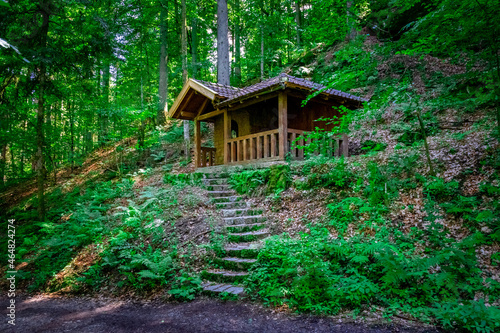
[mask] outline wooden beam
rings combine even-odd
[[[204,120],[210,118],[215,117],[226,112],[225,110],[216,110],[205,114],[203,114],[197,117],[198,120]]]
[[[236,104],[238,102],[234,102],[235,104],[231,104],[228,106],[228,110],[231,111],[237,110],[264,101],[278,96],[278,92],[274,92],[267,95],[260,96],[260,98],[253,98],[244,102],[239,102],[239,104]]]
[[[279,158],[284,159],[287,152],[288,142],[287,138],[288,134],[287,103],[287,95],[284,91],[279,93],[278,100],[278,115],[279,137],[279,148],[278,146],[279,152]]]
[[[177,97],[170,109],[168,113],[168,117],[173,118],[178,118],[178,111],[179,107],[185,96],[190,87],[188,83],[186,83]]]
[[[195,118],[196,114],[192,112],[185,111],[181,111],[181,117],[189,118],[191,119]]]
[[[226,108],[224,111],[223,109],[224,117],[224,126],[223,130],[224,140],[224,147],[223,151],[224,157],[224,164],[228,164],[230,161],[230,156],[232,156],[232,150],[230,146],[229,148],[228,140],[230,137],[230,131],[231,133],[230,125],[231,121],[230,120],[230,114],[229,116]]]
[[[197,82],[190,79],[188,82],[189,86],[193,89],[197,91],[205,96],[211,100],[214,100],[217,95],[216,92],[215,92],[207,87]]]
[[[196,120],[194,122],[194,130],[195,158],[195,166],[197,169],[200,165],[201,143],[201,140],[200,121]]]
[[[310,102],[314,102],[322,104],[329,106],[339,106],[340,104],[339,102],[334,100],[335,99],[328,100],[324,100],[318,96],[316,96],[310,100]],[[308,95],[307,93],[301,94],[303,93],[289,90],[291,91],[287,91],[287,95],[294,97],[304,100]]]
[[[194,95],[195,91],[191,89],[190,90],[186,95],[182,102],[179,106],[179,109],[182,111],[180,112],[185,111],[186,107],[187,106]]]
[[[202,103],[202,104],[198,110],[196,114],[197,118],[202,113],[206,106],[209,100],[207,97]]]

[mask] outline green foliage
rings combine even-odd
[[[442,201],[447,200],[453,198],[458,194],[458,190],[459,184],[457,181],[446,182],[441,178],[433,177],[430,181],[426,183],[424,188],[424,192],[432,197],[433,199]]]
[[[333,164],[322,164],[313,159],[307,162],[301,170],[302,174],[307,175],[307,179],[295,184],[297,188],[302,189],[320,188],[323,187],[335,189],[341,189],[347,187],[355,178],[354,174],[347,168],[347,163],[344,158],[333,160]]]
[[[169,290],[169,294],[174,296],[176,299],[188,301],[186,300],[193,300],[196,295],[200,293],[202,289],[201,286],[201,282],[200,278],[193,276],[188,275],[187,273],[183,273],[181,276],[177,277],[173,285],[173,288]]]
[[[163,183],[168,184],[180,186],[198,186],[202,184],[203,173],[194,173],[178,174],[174,174],[166,173],[163,178]]]
[[[268,182],[270,174],[270,169],[264,169],[260,170],[247,170],[237,173],[233,173],[230,175],[229,182],[236,191],[241,194],[250,194],[259,187],[264,185]]]
[[[237,173],[232,173],[230,176],[229,182],[236,191],[241,194],[250,194],[255,193],[258,188],[263,188],[263,193],[267,194],[278,193],[288,188],[291,184],[291,174],[289,165],[273,165],[267,169],[255,170],[247,170]]]
[[[367,152],[374,151],[384,151],[387,146],[387,144],[373,141],[374,140],[366,140],[368,141],[364,141],[361,145],[361,149]]]
[[[435,309],[432,310],[435,317],[442,326],[447,329],[462,328],[472,332],[483,332],[487,333],[497,331],[500,327],[500,311],[498,308],[491,306],[485,306],[484,301],[480,300],[481,301],[470,301],[462,303],[455,302],[448,302],[441,304],[437,304]]]

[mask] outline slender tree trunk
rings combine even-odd
[[[348,41],[353,40],[356,36],[356,31],[354,23],[354,17],[351,12],[352,5],[352,1],[347,1],[346,21],[347,25],[347,34],[346,38]]]
[[[75,150],[74,135],[75,135],[74,130],[74,114],[73,116],[74,110],[73,112],[74,103],[71,103],[71,98],[68,104],[69,121],[70,129],[70,162],[71,172],[73,172],[75,164],[75,157],[74,159],[75,154]]]
[[[181,0],[181,53],[182,75],[183,85],[188,81],[187,56],[187,28],[186,5],[186,0]],[[190,146],[189,123],[188,119],[183,121],[184,130],[185,154],[186,160],[188,160],[190,156]]]
[[[300,6],[301,8],[301,5],[300,0],[296,0],[294,4],[295,4],[295,11],[296,31],[296,38],[297,48],[300,48],[301,46],[301,15],[302,17]]]
[[[264,28],[262,24],[260,28],[261,30],[261,54],[260,71],[261,79],[264,79]]]
[[[158,88],[158,99],[159,101],[158,110],[156,114],[156,122],[160,125],[164,124],[167,118],[167,114],[168,110],[167,105],[168,81],[167,64],[167,28],[168,6],[168,2],[165,1],[161,3],[160,14],[160,74],[160,80]]]
[[[103,147],[108,141],[108,115],[110,104],[110,61],[106,59],[103,71],[103,111],[104,111],[102,115],[101,122],[100,127],[101,125],[102,140],[100,143]]]
[[[240,28],[241,30],[240,23],[240,0],[235,0],[234,4],[235,6],[236,20],[235,24],[234,39],[235,39],[234,46],[235,61],[234,68],[234,73],[236,85],[241,85],[241,47],[240,43],[241,33]]]
[[[217,0],[217,26],[218,24],[217,33],[217,83],[225,85],[230,85],[230,65],[229,54],[228,31],[228,11],[227,0]]]
[[[6,184],[4,184],[5,178],[5,173],[6,165],[7,145],[5,144],[3,145],[2,146],[1,152],[0,169],[0,184],[2,187]]]
[[[40,221],[43,221],[45,217],[45,200],[44,195],[46,171],[44,160],[44,146],[43,148],[44,140],[44,101],[45,75],[46,72],[44,63],[38,68],[39,82],[38,103],[36,129],[36,142],[35,165],[37,172],[38,200],[38,217]],[[44,43],[46,39],[46,35],[42,38]]]
[[[37,173],[37,183],[38,205],[37,209],[39,221],[43,221],[45,218],[45,199],[44,195],[46,171],[45,166],[44,141],[44,121],[45,111],[44,98],[46,79],[46,66],[42,59],[37,67],[38,85],[38,96],[37,119],[35,127],[36,135],[36,148],[35,157]],[[41,49],[46,47],[49,25],[49,13],[47,13],[45,8],[49,8],[50,2],[48,1],[40,0],[39,5],[39,9],[43,17],[42,24],[39,31]]]
[[[198,23],[196,9],[195,10],[192,20],[192,36],[191,40],[192,40],[191,46],[192,60],[192,77],[197,79],[199,70],[198,65],[198,61],[197,57],[198,49]]]

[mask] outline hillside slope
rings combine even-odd
[[[349,131],[351,158],[331,160],[316,155],[304,162],[292,162],[259,169],[238,170],[230,175],[233,188],[264,210],[275,235],[267,240],[245,284],[248,295],[266,304],[286,309],[325,314],[347,313],[357,316],[369,311],[379,311],[386,316],[401,315],[449,328],[488,332],[496,330],[500,322],[499,298],[500,294],[500,165],[499,144],[495,132],[494,96],[484,87],[489,85],[481,67],[474,68],[429,56],[421,58],[396,54],[389,43],[383,43],[372,36],[361,35],[355,40],[322,51],[288,69],[293,74],[307,74],[314,79],[371,99],[363,108],[346,114],[338,131]],[[114,169],[108,179],[79,176],[57,184],[49,198],[49,221],[36,221],[36,201],[32,198],[15,205],[2,222],[5,229],[7,219],[15,219],[17,244],[15,262],[19,290],[30,292],[76,293],[147,297],[153,296],[184,300],[194,298],[201,290],[200,272],[221,253],[227,240],[220,228],[221,214],[208,199],[207,192],[191,164],[168,152],[180,151],[180,145],[166,144],[139,158],[147,166],[146,159],[156,161],[145,168]],[[9,262],[4,257],[2,273],[6,273]]]

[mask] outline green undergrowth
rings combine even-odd
[[[376,155],[370,155],[348,162],[341,158],[332,161],[321,157],[288,168],[286,178],[293,179],[288,186],[307,192],[323,188],[331,191],[326,218],[308,225],[309,231],[294,239],[286,233],[270,238],[262,250],[247,282],[247,292],[267,304],[275,306],[285,304],[300,312],[335,314],[347,310],[355,315],[382,308],[386,317],[402,312],[424,321],[435,323],[445,328],[462,329],[480,332],[494,332],[500,328],[500,309],[490,305],[500,302],[500,283],[491,278],[491,272],[481,270],[476,253],[481,246],[490,246],[500,241],[500,204],[498,156],[492,155],[482,160],[477,174],[488,175],[475,196],[464,195],[463,183],[421,174],[417,171],[422,164],[417,149],[396,150],[390,155],[386,164],[381,164]],[[390,216],[402,209],[423,209],[426,217],[404,232],[402,222]],[[414,190],[422,191],[424,207],[401,206],[400,195]],[[458,240],[444,224],[444,220],[462,222],[470,233],[466,238]],[[244,184],[253,184],[253,177],[259,177],[267,171],[247,172]],[[493,254],[490,259],[494,265],[498,265],[498,254]],[[497,170],[492,174],[488,173],[491,167]],[[261,192],[267,192],[264,184]]]
[[[288,188],[291,184],[290,171],[290,165],[274,165],[266,169],[246,170],[236,173],[231,173],[230,175],[229,182],[236,191],[240,194],[249,194],[253,195],[278,193]]]
[[[126,178],[116,181],[90,183],[67,193],[57,190],[47,197],[48,206],[47,219],[42,222],[36,221],[36,202],[29,201],[10,212],[7,218],[15,219],[17,244],[15,262],[18,267],[18,287],[29,292],[46,291],[61,291],[73,293],[105,291],[117,294],[132,292],[143,295],[160,290],[166,291],[170,297],[181,300],[192,299],[201,291],[201,280],[195,272],[195,261],[204,260],[197,247],[188,242],[180,243],[177,222],[195,208],[205,204],[205,200],[199,196],[200,190],[194,190],[200,183],[201,175],[168,175],[164,176],[164,186],[145,186],[134,190],[134,180]],[[3,257],[3,265],[8,264]]]

